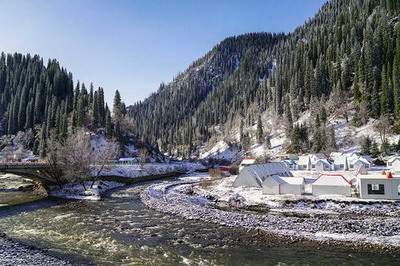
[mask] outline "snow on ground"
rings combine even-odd
[[[235,145],[231,146],[227,143],[225,141],[221,140],[222,141],[219,141],[209,149],[205,147],[201,153],[199,157],[201,158],[199,159],[207,159],[211,158],[213,159],[231,161],[235,161],[241,157],[240,151],[238,149]]]
[[[51,187],[50,190],[49,195],[61,198],[71,199],[88,200],[100,200],[102,194],[111,189],[123,186],[124,184],[119,183],[115,182],[103,181],[95,181],[93,185],[91,181],[85,181],[85,187],[81,184],[72,183],[63,185],[61,188],[57,187]]]
[[[177,162],[175,163],[149,163],[141,165],[141,164],[116,165],[104,170],[101,174],[103,176],[119,176],[123,177],[132,178],[144,176],[165,174],[169,173],[178,172],[191,172],[199,170],[204,170],[205,168],[202,164],[195,162]]]
[[[266,206],[272,208],[281,206],[283,202],[289,201],[293,202],[300,201],[308,201],[313,202],[326,201],[330,201],[348,203],[373,203],[392,202],[394,201],[386,200],[362,199],[354,197],[348,197],[340,195],[322,195],[318,196],[310,195],[267,195],[262,193],[262,188],[252,187],[233,187],[233,183],[237,176],[233,175],[231,176],[222,178],[218,180],[214,180],[212,185],[205,188],[198,186],[195,187],[196,194],[197,193],[204,196],[212,196],[220,201],[228,202],[235,197],[243,197],[245,206],[260,205]],[[311,171],[291,171],[295,177],[301,177],[305,178],[305,184],[306,188],[320,175],[315,172]],[[334,173],[342,174],[349,180],[354,180],[356,175],[352,172],[336,172]],[[334,172],[327,172],[331,174]]]
[[[236,209],[224,210],[216,207],[212,200],[207,202],[207,197],[198,193],[197,186],[194,182],[185,183],[181,181],[176,182],[167,182],[151,186],[141,194],[142,201],[149,207],[163,212],[181,216],[187,219],[192,219],[215,223],[226,226],[260,230],[275,235],[287,238],[291,241],[296,238],[314,240],[327,246],[336,245],[341,246],[345,243],[356,250],[364,248],[374,250],[392,250],[397,253],[400,246],[400,242],[398,217],[400,213],[400,204],[346,204],[332,201],[310,203],[305,201],[293,202],[278,201],[276,205],[258,213],[246,212]],[[206,187],[207,191],[212,190],[226,192],[233,189],[225,185],[233,183],[235,176],[220,179],[213,187]],[[259,191],[252,191],[252,194]],[[196,190],[192,190],[194,185]]]

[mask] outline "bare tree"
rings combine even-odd
[[[62,182],[67,183],[80,182],[86,191],[85,181],[92,181],[91,188],[100,175],[109,167],[110,167],[109,160],[115,159],[118,153],[118,144],[114,141],[106,140],[94,147],[91,142],[90,135],[82,130],[81,130],[72,135],[68,136],[66,140],[62,142],[52,141],[49,146],[50,154],[47,159],[51,167],[55,173],[59,173],[62,177]]]
[[[374,125],[374,129],[377,130],[380,136],[381,142],[383,144],[387,142],[387,134],[389,133],[390,129],[390,121],[388,116],[386,115],[382,115],[379,119],[375,121]]]
[[[113,140],[105,140],[105,142],[100,144],[94,151],[93,156],[93,160],[95,164],[92,175],[93,179],[92,182],[91,187],[93,187],[94,183],[103,172],[111,169],[112,165],[110,164],[110,160],[116,159],[120,153],[119,149],[119,145],[116,141],[112,139]]]
[[[149,153],[147,149],[146,148],[142,148],[140,151],[139,156],[139,162],[142,170],[144,166],[144,163],[145,165],[147,159],[149,155]]]

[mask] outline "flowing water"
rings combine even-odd
[[[41,248],[49,250],[66,257],[73,257],[75,262],[109,265],[113,264],[122,265],[182,265],[186,264],[201,265],[312,265],[316,264],[345,265],[399,265],[398,259],[387,255],[365,254],[342,252],[334,252],[306,249],[278,244],[273,247],[254,236],[254,232],[247,232],[199,222],[186,220],[157,212],[146,208],[140,200],[140,191],[149,184],[143,184],[136,186],[128,187],[113,192],[102,201],[96,202],[67,201],[52,199],[47,199],[12,207],[0,208],[0,230],[15,239]]]

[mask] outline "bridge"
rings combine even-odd
[[[57,184],[57,177],[52,176],[50,169],[50,165],[46,163],[36,162],[35,163],[29,162],[0,162],[0,173],[6,173],[13,174],[25,177],[32,180],[37,181],[44,185],[44,186],[53,185]]]

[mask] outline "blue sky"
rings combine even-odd
[[[45,58],[57,58],[61,64],[74,74],[74,78],[87,83],[93,81],[94,85],[105,87],[107,101],[111,102],[115,89],[119,89],[125,102],[131,104],[146,97],[152,92],[157,90],[160,83],[171,81],[176,74],[185,70],[190,63],[201,56],[226,37],[248,32],[289,32],[316,13],[326,0],[163,0],[115,0],[111,1],[89,0],[0,0],[0,51],[38,54]]]

